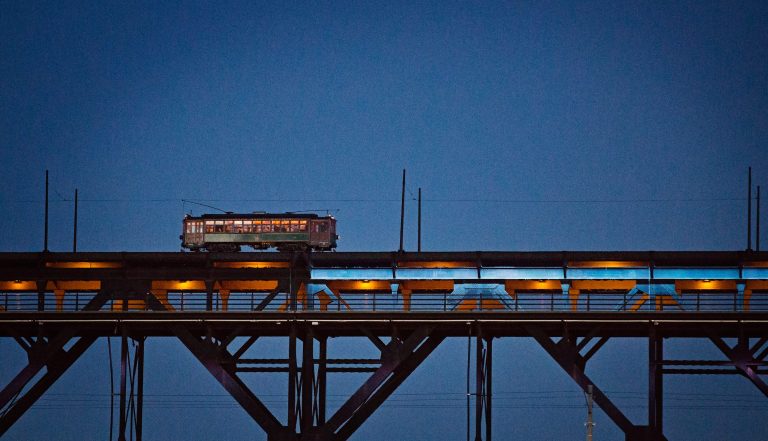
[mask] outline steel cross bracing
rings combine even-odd
[[[628,440],[663,440],[663,379],[665,374],[742,375],[768,397],[765,378],[768,349],[768,254],[731,252],[671,253],[340,253],[308,254],[254,253],[215,254],[193,253],[0,253],[0,336],[13,338],[28,355],[28,362],[0,392],[0,435],[6,432],[99,337],[119,336],[121,366],[117,439],[142,438],[143,350],[146,337],[176,337],[273,440],[344,440],[350,437],[444,339],[470,335],[475,339],[474,440],[492,439],[492,343],[495,338],[531,337],[565,370],[623,432]],[[648,342],[648,421],[633,423],[586,373],[586,364],[609,339],[644,336]],[[242,380],[242,375],[261,375],[277,371],[288,375],[288,410],[284,422]],[[664,339],[701,338],[712,342],[724,355],[720,360],[665,360]],[[328,339],[364,335],[381,355],[364,359],[328,359]],[[335,410],[327,407],[327,375],[345,372],[368,373],[366,381]],[[248,350],[260,337],[286,337],[289,354],[281,359],[248,358]]]

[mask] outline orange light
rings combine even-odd
[[[568,262],[568,266],[574,268],[622,268],[643,267],[648,265],[647,262],[635,261],[576,261],[574,262]]]
[[[122,268],[122,263],[118,262],[102,262],[80,261],[76,261],[72,262],[47,262],[45,267],[54,268],[81,269],[99,269],[118,268]]]
[[[11,281],[0,281],[0,291],[36,291],[38,288],[37,283],[34,281],[17,280],[19,279]]]
[[[236,261],[232,262],[213,262],[214,267],[219,268],[239,268],[237,269],[246,268],[288,268],[291,264],[288,262],[283,262],[277,261],[273,262],[263,261]]]

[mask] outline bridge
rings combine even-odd
[[[495,252],[409,253],[44,253],[0,253],[0,337],[13,338],[28,355],[28,361],[0,392],[0,436],[22,417],[98,338],[117,336],[122,340],[118,440],[126,440],[129,430],[142,439],[143,365],[144,341],[150,337],[176,338],[187,348],[273,441],[290,440],[342,441],[348,439],[445,339],[469,336],[475,340],[474,440],[492,440],[494,338],[532,337],[594,401],[630,441],[663,440],[663,387],[665,375],[741,375],[768,398],[765,379],[768,350],[768,252]],[[586,373],[586,364],[610,338],[646,338],[648,343],[648,421],[632,421]],[[281,420],[242,380],[241,373],[285,373],[288,379],[286,419]],[[666,359],[664,352],[665,339],[706,339],[723,354],[719,360]],[[368,378],[337,409],[327,406],[327,377],[329,373],[366,373]],[[328,358],[328,338],[366,337],[380,356],[375,358]],[[270,336],[287,339],[288,352],[284,358],[251,358],[247,353],[257,339]],[[136,381],[127,374],[131,358]]]

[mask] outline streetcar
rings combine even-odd
[[[244,245],[259,250],[275,248],[279,251],[303,251],[307,250],[330,251],[337,247],[336,219],[330,215],[324,216],[306,213],[256,213],[246,214],[224,213],[222,214],[204,214],[200,216],[186,215],[183,220],[182,247],[191,251],[234,252],[240,251]]]

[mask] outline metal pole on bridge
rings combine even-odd
[[[75,189],[74,204],[74,215],[73,238],[73,252],[77,252],[77,234],[78,212],[78,189]]]
[[[752,170],[750,166],[748,169],[748,193],[747,227],[747,251],[751,251],[752,249],[751,231],[752,201]]]
[[[400,236],[399,251],[400,253],[404,252],[403,236],[404,232],[404,215],[405,197],[406,175],[406,171],[407,170],[403,169],[402,181],[401,202],[400,230]]]
[[[46,170],[45,175],[45,200],[44,223],[44,252],[48,252],[48,230],[49,196],[49,172],[50,171]]]
[[[418,249],[417,247],[418,252],[421,252],[421,222],[422,218],[421,215],[422,199],[421,188],[419,188],[418,191],[418,240],[417,245],[418,243]],[[759,191],[758,189],[758,193],[759,195]]]

